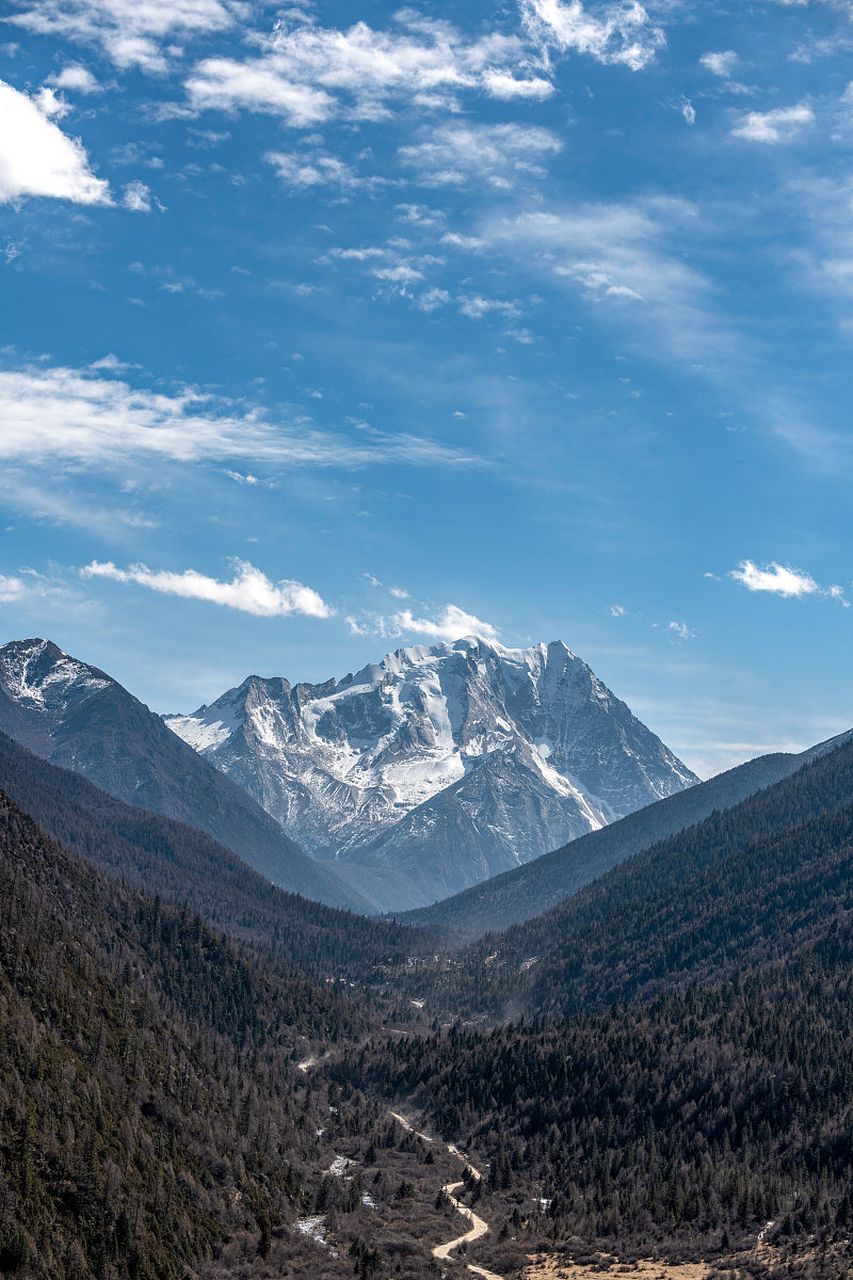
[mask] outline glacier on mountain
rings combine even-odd
[[[353,675],[315,685],[254,676],[192,714],[165,718],[170,728],[255,797],[313,857],[333,860],[391,909],[420,905],[457,891],[693,784],[697,779],[562,642],[515,650],[472,637],[449,643],[401,649]]]

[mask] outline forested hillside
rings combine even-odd
[[[836,869],[841,900],[847,891],[847,846],[853,839],[853,745],[847,744],[810,762],[792,776],[623,863],[545,915],[497,935],[488,936],[452,957],[440,972],[424,980],[424,994],[431,985],[433,1003],[443,1008],[493,1013],[572,1011],[657,993],[676,984],[725,973],[733,977],[753,963],[810,939],[810,925],[827,926],[835,899],[826,897]]]
[[[182,1280],[234,1276],[372,1280],[389,1274],[412,1280],[435,1275],[425,1241],[441,1238],[450,1209],[435,1205],[437,1187],[451,1176],[453,1162],[447,1153],[434,1154],[390,1117],[385,1103],[316,1078],[303,1055],[355,1043],[370,1023],[365,1005],[274,963],[258,964],[191,914],[117,884],[58,847],[0,791],[0,1273],[22,1280]]]
[[[797,1256],[798,1276],[847,1276],[853,1213],[853,1059],[850,1052],[853,980],[853,747],[846,745],[806,766],[798,774],[636,857],[539,920],[487,938],[419,977],[421,996],[440,1019],[460,1011],[470,1018],[409,1039],[376,1040],[336,1068],[342,1079],[368,1080],[377,1092],[407,1098],[446,1134],[457,1135],[491,1165],[490,1190],[523,1197],[505,1230],[548,1231],[568,1249],[602,1248],[632,1256],[722,1257],[764,1241]],[[771,1275],[768,1260],[752,1274]],[[489,1016],[509,1020],[490,1028]]]
[[[822,1244],[847,1248],[853,1226],[853,1066],[850,1053],[853,948],[849,918],[789,966],[780,961],[733,982],[712,982],[644,1004],[619,1005],[600,1013],[392,1042],[378,1041],[340,1070],[384,1093],[396,1093],[416,1104],[443,1133],[458,1136],[491,1165],[488,1188],[511,1197],[505,1231],[550,1236],[570,1256],[600,1249],[625,1256],[720,1257],[755,1246],[760,1236],[807,1259],[799,1273],[821,1280],[851,1272],[806,1262]],[[768,1277],[770,1257],[748,1274]]]
[[[48,764],[0,733],[0,787],[52,837],[92,863],[142,889],[189,908],[216,927],[244,941],[265,946],[301,970],[321,976],[375,979],[381,968],[400,965],[411,951],[429,944],[429,938],[402,927],[344,912],[280,890],[207,834],[113,798],[81,776]]]

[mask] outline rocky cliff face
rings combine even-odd
[[[387,909],[423,904],[462,889],[693,784],[697,778],[598,679],[588,666],[560,642],[515,651],[471,637],[450,644],[402,649],[342,680],[310,685],[253,677],[192,715],[166,718],[176,733],[251,794],[314,858],[334,858],[347,878],[360,880]]]

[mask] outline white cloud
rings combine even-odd
[[[771,593],[787,598],[797,598],[820,593],[821,589],[816,581],[808,574],[796,569],[772,561],[765,569],[760,569],[753,561],[745,560],[740,563],[737,569],[731,571],[729,577],[747,587],[749,591]]]
[[[33,33],[62,37],[78,42],[100,46],[116,65],[123,68],[137,66],[148,73],[161,73],[167,70],[169,57],[176,52],[171,41],[225,31],[249,11],[239,0],[12,0],[19,11],[5,17],[7,21]]]
[[[371,183],[372,179],[362,179],[352,168],[337,157],[326,154],[303,154],[271,151],[264,158],[274,168],[279,179],[288,186],[298,190],[306,190],[321,186],[330,186],[345,190],[351,190]]]
[[[262,42],[261,55],[250,59],[218,58],[206,59],[196,66],[185,84],[192,110],[252,111],[280,115],[293,126],[311,125],[341,114],[362,119],[380,119],[399,101],[428,107],[453,105],[456,93],[479,90],[497,98],[545,96],[553,90],[546,79],[525,75],[528,59],[520,37],[493,33],[472,40],[448,22],[422,17],[409,8],[396,13],[394,30],[375,30],[362,21],[345,30],[324,28],[307,19],[281,25],[274,35]]]
[[[695,638],[695,633],[685,622],[674,620],[667,624],[666,631],[671,637],[682,640]]]
[[[438,640],[454,641],[465,636],[474,635],[492,642],[499,640],[499,633],[496,627],[480,619],[454,604],[447,604],[432,617],[415,617],[411,610],[404,610],[397,613],[389,620],[395,634],[415,634]]]
[[[185,85],[194,111],[217,110],[231,113],[241,110],[283,116],[293,127],[302,127],[324,122],[334,114],[334,99],[323,90],[308,85],[295,83],[277,70],[274,57],[245,64],[225,57],[205,60],[195,68]]]
[[[617,604],[615,604],[610,607],[609,612],[611,617],[618,618],[624,617],[626,613],[624,606]]]
[[[521,314],[519,305],[516,301],[506,300],[476,295],[459,298],[459,311],[468,318],[478,320],[489,314],[497,313],[507,318],[516,318]]]
[[[58,88],[80,93],[87,95],[102,92],[102,87],[92,73],[84,66],[77,64],[70,64],[55,75],[48,78],[48,82]]]
[[[484,76],[484,87],[489,95],[500,100],[527,99],[541,100],[551,96],[556,90],[551,81],[538,77],[518,79],[509,72],[489,69]]]
[[[152,206],[152,199],[150,186],[139,180],[133,180],[125,186],[122,201],[124,207],[131,211],[149,213]]]
[[[31,196],[52,197],[86,205],[111,204],[108,183],[91,172],[87,155],[80,141],[69,137],[44,113],[61,114],[61,105],[48,89],[41,92],[50,96],[36,101],[0,80],[0,203]]]
[[[712,287],[681,249],[682,244],[694,247],[698,221],[694,207],[679,200],[659,199],[632,203],[604,203],[570,206],[556,212],[533,212],[510,218],[495,218],[478,227],[478,233],[492,251],[500,250],[525,266],[579,290],[610,319],[641,328],[646,340],[653,328],[658,346],[679,358],[706,363],[710,356],[732,358],[739,351],[736,337],[721,326],[709,306]]]
[[[296,614],[316,618],[329,618],[334,612],[316,591],[297,582],[286,580],[273,582],[260,570],[248,562],[237,560],[234,564],[234,576],[230,581],[224,582],[192,570],[182,572],[156,571],[138,563],[124,570],[109,562],[93,562],[80,571],[82,577],[104,579],[127,584],[135,584],[161,594],[202,601],[230,608],[259,617],[284,617]]]
[[[183,463],[237,459],[297,466],[354,466],[392,462],[416,465],[471,465],[478,460],[451,447],[405,433],[389,434],[374,431],[359,439],[297,423],[269,421],[257,407],[238,412],[232,404],[221,402],[190,388],[171,394],[132,387],[124,380],[64,367],[37,368],[0,371],[0,461],[42,464],[75,463],[98,467],[124,465],[131,459],[167,459]]]
[[[423,279],[423,272],[407,263],[400,263],[393,266],[372,268],[371,274],[380,280],[397,285],[404,286],[414,283]]]
[[[581,0],[521,0],[523,19],[532,36],[545,46],[553,46],[562,51],[587,55],[604,64],[622,64],[637,72],[649,65],[666,42],[663,30],[650,24],[647,10],[636,0],[618,0],[587,9]]]
[[[680,108],[682,116],[686,123],[690,126],[695,125],[697,117],[696,109],[690,99],[683,98],[680,104]]]
[[[753,111],[744,114],[732,130],[733,136],[754,142],[774,145],[791,140],[805,128],[814,124],[815,118],[812,108],[805,102],[791,107],[779,108],[766,112]]]
[[[475,251],[482,248],[484,243],[479,237],[465,235],[453,232],[448,232],[441,237],[440,243],[444,245],[463,250]]]
[[[398,154],[403,162],[417,171],[421,181],[426,185],[463,185],[471,181],[487,182],[494,187],[508,189],[523,174],[540,176],[543,171],[540,162],[562,150],[562,144],[555,134],[543,127],[508,124],[496,125],[449,123],[426,131],[423,141],[401,147]]]
[[[6,604],[15,602],[23,598],[27,589],[22,578],[0,575],[0,603]]]
[[[720,52],[708,52],[700,57],[700,64],[714,75],[720,78],[728,78],[734,73],[740,62],[739,56],[733,49]]]

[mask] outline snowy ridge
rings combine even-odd
[[[315,857],[331,857],[366,868],[393,868],[406,876],[415,899],[426,901],[494,874],[694,783],[697,779],[596,677],[585,663],[560,642],[516,650],[472,637],[454,643],[401,649],[345,678],[313,686],[254,676],[191,715],[167,717],[170,728],[246,789]]]
[[[109,679],[94,669],[62,652],[50,641],[37,639],[11,643],[0,649],[0,681],[15,700],[38,704],[43,707],[49,704],[62,704],[68,697],[102,690],[110,684]]]

